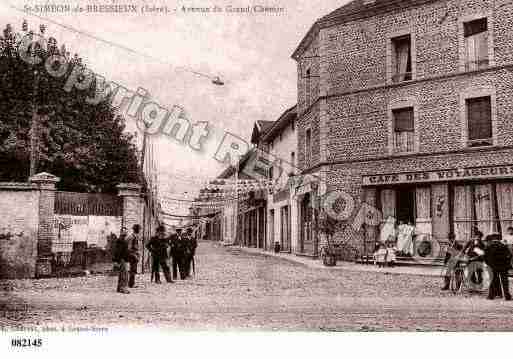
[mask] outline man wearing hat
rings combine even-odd
[[[174,282],[172,281],[169,267],[167,263],[168,257],[168,241],[165,235],[165,228],[163,225],[159,225],[156,231],[156,235],[151,238],[146,247],[152,255],[152,271],[155,276],[155,281],[157,284],[161,284],[160,277],[160,267],[162,267],[166,281],[170,283]]]
[[[126,241],[127,233],[126,229],[124,226],[121,230],[119,238],[117,238],[114,245],[113,262],[117,263],[119,272],[118,276],[117,293],[128,294],[130,293],[127,288],[128,282],[127,263],[129,260],[129,253],[128,242]]]
[[[171,236],[170,241],[171,252],[173,273],[173,279],[177,279],[179,271],[180,279],[185,279],[184,263],[185,247],[186,243],[185,242],[185,237],[182,232],[182,228],[177,228],[175,234]]]
[[[507,246],[501,243],[501,236],[496,233],[486,235],[485,242],[486,246],[485,250],[484,259],[485,263],[493,270],[493,278],[489,290],[488,299],[493,299],[497,296],[501,296],[501,288],[504,295],[504,299],[508,301],[511,300],[511,295],[509,291],[508,272],[511,266],[511,261],[512,255]]]
[[[186,229],[186,246],[184,262],[185,271],[185,275],[186,277],[190,277],[191,273],[191,265],[193,264],[194,260],[195,253],[197,246],[197,242],[193,232],[192,226]]]
[[[129,276],[128,285],[131,289],[135,287],[135,279],[137,271],[137,266],[139,259],[139,234],[141,226],[138,224],[134,224],[132,228],[133,232],[129,235],[128,239],[129,259]]]

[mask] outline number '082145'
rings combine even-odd
[[[41,347],[43,343],[41,338],[15,338],[11,339],[11,346],[14,347],[18,347],[22,348],[27,347]]]

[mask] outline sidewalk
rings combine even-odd
[[[429,266],[425,265],[411,266],[398,266],[391,268],[379,268],[372,264],[361,264],[339,261],[335,267],[325,267],[320,260],[307,257],[298,256],[293,254],[285,253],[276,253],[262,250],[262,249],[233,246],[232,248],[240,250],[246,253],[261,255],[278,258],[292,262],[304,265],[310,268],[338,271],[337,270],[361,272],[371,272],[387,274],[397,274],[436,277],[441,277],[445,267],[437,266]]]

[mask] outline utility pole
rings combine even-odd
[[[142,262],[141,271],[144,275],[145,271],[145,248],[147,236],[147,233],[146,216],[147,218],[146,203],[143,207],[142,233],[143,237],[142,242]],[[144,165],[146,152],[147,132],[145,129],[143,132],[143,141],[141,155],[141,172],[140,176],[141,186],[144,182]]]

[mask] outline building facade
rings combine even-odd
[[[260,138],[260,147],[269,153],[270,163],[268,175],[270,180],[275,183],[273,190],[268,192],[267,197],[267,221],[268,225],[267,238],[267,248],[274,248],[274,243],[279,243],[281,251],[288,252],[292,252],[292,222],[291,203],[290,178],[298,173],[296,160],[297,156],[296,109],[296,105],[283,113],[280,117]]]
[[[400,222],[411,222],[417,234],[416,244],[406,249],[412,257],[419,255],[418,244],[422,241],[445,242],[452,233],[461,241],[468,240],[472,228],[477,227],[484,233],[503,232],[513,224],[513,96],[513,2],[505,0],[449,0],[445,1],[409,0],[356,0],[315,22],[293,55],[298,68],[298,163],[303,175],[309,174],[318,179],[318,186],[303,185],[304,189],[296,188],[295,215],[298,219],[298,242],[303,248],[309,237],[301,232],[312,223],[315,204],[309,197],[319,198],[335,191],[344,192],[345,204],[352,201],[347,219],[353,223],[363,203],[375,208],[382,214],[378,223],[365,223],[340,236],[340,240],[350,239],[360,252],[366,251],[382,238],[385,228],[390,227],[385,236],[393,235]]]

